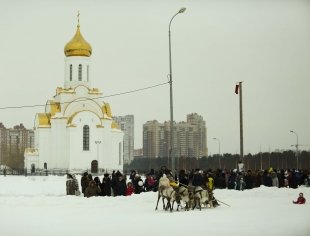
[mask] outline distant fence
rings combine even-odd
[[[106,173],[112,174],[113,170],[103,169],[99,169],[99,172],[95,173],[92,173],[90,169],[82,170],[83,169],[76,170],[78,169],[73,170],[65,169],[37,169],[33,170],[29,169],[13,169],[9,168],[5,169],[1,168],[3,169],[0,169],[0,175],[16,175],[35,176],[41,176],[54,175],[63,176],[69,173],[71,173],[83,175],[84,172],[87,172],[95,176],[98,175],[102,175]]]
[[[56,175],[61,175],[59,176],[65,175],[70,172],[69,171],[68,169],[37,169],[33,171],[34,170],[28,169],[1,169],[0,171],[0,175],[22,175],[29,176],[27,175],[37,176]]]

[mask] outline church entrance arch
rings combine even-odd
[[[98,161],[97,160],[93,160],[91,163],[91,172],[94,173],[98,173]]]

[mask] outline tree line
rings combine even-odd
[[[265,170],[271,167],[278,169],[310,169],[310,151],[303,151],[299,152],[297,157],[296,152],[289,150],[282,152],[261,152],[253,155],[250,153],[244,156],[242,161],[244,164],[245,170]],[[209,156],[205,156],[201,158],[185,157],[184,156],[176,157],[176,169],[179,170],[183,169],[186,170],[190,170],[198,168],[203,170],[212,169],[236,169],[240,159],[240,154],[232,154],[226,153],[222,155],[217,154]],[[171,167],[171,161],[169,157],[147,158],[142,158],[136,158],[129,164],[124,165],[124,173],[129,172],[134,169],[142,173],[148,173],[152,169],[159,169],[163,166]],[[297,159],[298,161],[298,168],[297,167]]]

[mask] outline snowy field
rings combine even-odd
[[[100,235],[147,236],[151,235],[191,236],[198,235],[227,236],[242,235],[259,236],[265,235],[274,236],[310,236],[310,188],[302,187],[298,189],[283,189],[262,187],[241,192],[233,190],[215,190],[215,197],[231,206],[221,205],[214,209],[208,209],[189,211],[169,212],[163,211],[161,203],[158,211],[154,211],[158,194],[152,192],[124,197],[98,197],[88,198],[65,195],[65,185],[66,177],[50,176],[46,177],[0,176],[0,235],[5,236],[83,236]],[[303,192],[307,201],[305,205],[296,205],[291,202],[297,199],[299,192]],[[76,177],[80,180],[80,176]]]

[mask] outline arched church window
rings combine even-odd
[[[81,81],[82,81],[82,64],[79,64],[78,76],[78,80]]]
[[[72,81],[72,64],[70,64],[70,81]]]
[[[88,125],[84,125],[83,128],[83,151],[89,151],[89,127]]]

